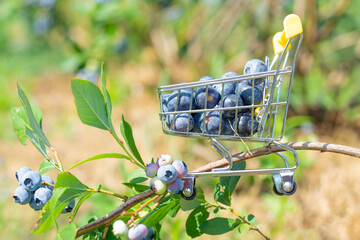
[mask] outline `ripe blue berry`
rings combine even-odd
[[[157,176],[163,183],[168,184],[174,181],[177,177],[177,172],[174,166],[170,165],[166,165],[159,168],[158,171]]]
[[[140,240],[152,240],[154,237],[154,232],[153,228],[149,228],[148,230],[148,234],[144,237],[140,238]]]
[[[175,160],[172,164],[172,166],[176,169],[177,175],[177,177],[181,179],[186,176],[188,172],[187,165],[186,166],[185,162],[179,160]]]
[[[173,120],[173,130],[181,132],[187,132],[192,130],[194,125],[194,120],[192,116],[192,115],[186,113],[176,114]]]
[[[228,72],[224,74],[220,77],[222,78],[226,78],[235,77],[239,76],[237,73],[233,72]],[[237,82],[233,81],[235,82],[232,82],[234,90],[236,87]]]
[[[51,197],[52,195],[52,191],[50,189],[46,188],[40,188],[36,190],[34,194],[35,203],[36,203],[40,205],[44,206]]]
[[[156,194],[160,194],[158,195],[165,193],[165,192],[167,188],[166,184],[161,181],[158,177],[155,177],[151,179],[149,184],[152,190],[154,190]]]
[[[73,198],[64,208],[61,213],[68,213],[72,211],[75,206],[75,201]]]
[[[21,186],[17,187],[13,196],[15,203],[20,203],[18,204],[24,205],[30,202],[32,197],[32,193],[27,191]]]
[[[21,167],[15,174],[17,180],[20,185],[21,176],[22,177],[26,172],[31,171],[31,169],[27,167]]]
[[[157,174],[158,168],[159,168],[158,164],[154,163],[149,163],[151,164],[148,164],[145,171],[147,176],[147,177],[152,178],[156,176]]]
[[[234,135],[234,131],[233,126],[234,119],[232,118],[226,118],[228,119],[224,119],[224,127],[221,133],[221,135]]]
[[[201,78],[200,78],[199,82],[210,81],[208,80],[212,80],[216,79],[210,76],[205,76]]]
[[[127,236],[128,232],[128,228],[126,224],[121,220],[118,220],[113,223],[113,229],[112,231],[115,236],[118,236],[123,237]]]
[[[250,59],[245,65],[244,69],[244,73],[245,75],[252,74],[256,73],[265,72],[268,70],[267,67],[264,62],[258,59]],[[264,78],[260,78],[254,79],[254,84],[257,85],[258,85],[264,82],[266,78],[267,77],[262,77]],[[248,80],[248,81],[251,85],[252,80]]]
[[[258,123],[254,117],[252,122],[251,118],[251,114],[249,113],[243,113],[238,116],[237,129],[238,135],[246,137],[251,136],[251,123],[253,126],[253,134],[257,132],[258,124]],[[234,128],[235,130],[235,127]]]
[[[213,87],[223,96],[236,93],[235,92],[235,86],[237,85],[232,82],[228,82],[228,83],[215,84],[211,87]],[[229,74],[225,73],[221,78],[225,78],[232,77],[230,73],[232,73],[231,71]],[[236,75],[234,76],[239,76],[235,73]]]
[[[143,224],[139,224],[129,229],[128,234],[128,238],[131,240],[138,240],[143,237],[147,236],[148,232],[148,228]]]
[[[210,86],[206,86],[208,87],[199,87],[195,94],[195,103],[197,108],[200,109],[205,109],[205,106],[206,104],[206,108],[209,109],[213,108],[217,105],[221,98],[221,96],[216,89]],[[206,92],[206,88],[207,90],[207,95]]]
[[[41,176],[38,172],[34,171],[28,171],[21,177],[20,181],[20,185],[24,187],[26,191],[34,191],[40,187],[41,183]]]
[[[224,108],[233,107],[244,106],[244,104],[241,97],[238,97],[238,99],[236,99],[236,95],[235,94],[231,94],[226,96],[225,96],[222,101],[221,107],[226,107]],[[232,118],[235,116],[236,112],[236,110],[234,109],[232,110],[224,110],[222,113],[224,118]],[[239,113],[245,111],[247,111],[243,109],[238,109],[237,112]]]
[[[258,88],[254,87],[254,91],[253,92],[251,87],[250,87],[241,92],[240,95],[245,105],[252,105],[252,98],[254,98],[254,104],[260,104],[262,100],[263,97],[262,92]]]
[[[167,165],[168,165],[172,164],[173,160],[171,156],[166,154],[161,154],[157,159],[157,165],[160,167]]]
[[[200,121],[200,128],[202,132],[204,129],[204,133],[209,134],[217,134],[223,130],[224,126],[224,119],[222,118],[220,116],[220,112],[218,111],[210,111],[212,112],[207,112],[205,117],[204,119],[204,114],[201,116]],[[220,118],[221,118],[221,127],[220,124]],[[204,126],[205,123],[205,128]]]
[[[167,103],[167,107],[169,112],[177,111],[188,110],[194,109],[195,105],[194,103],[194,99],[191,94],[192,93],[187,90],[180,90],[178,91],[174,91],[168,98]]]
[[[44,182],[54,185],[54,182],[52,178],[48,176],[44,175],[42,175],[41,178],[42,178],[42,182]],[[49,189],[52,191],[53,191],[54,187],[45,185],[43,185],[41,186]]]
[[[180,193],[183,189],[184,185],[184,183],[180,178],[176,178],[176,180],[171,183],[167,185],[167,190],[169,193],[176,194]]]

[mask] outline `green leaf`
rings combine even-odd
[[[135,190],[135,191],[139,193],[147,190],[151,188],[147,185],[140,184],[136,183],[124,182],[126,183],[122,183],[126,186],[130,188]]]
[[[136,169],[129,174],[127,181],[131,183],[140,183],[145,181],[149,179],[147,177],[145,171],[145,170],[141,168],[138,168]]]
[[[104,98],[104,101],[106,106],[106,110],[108,118],[108,121],[110,124],[112,123],[111,118],[112,107],[111,100],[110,96],[106,88],[106,79],[103,67],[104,67],[104,64],[101,65],[101,70],[102,90]],[[111,128],[113,128],[112,125],[111,126]]]
[[[76,226],[72,223],[69,224],[62,228],[55,238],[57,240],[64,240],[75,239],[76,235],[76,230],[77,230]]]
[[[36,119],[29,101],[22,89],[21,89],[19,85],[17,85],[18,89],[18,94],[22,103],[22,104],[26,111],[29,121],[31,128],[43,141],[48,147],[51,147],[51,145],[45,135],[41,128],[41,119],[40,121],[40,125]]]
[[[125,121],[124,116],[122,116],[122,120],[120,126],[121,133],[127,144],[127,145],[132,153],[141,165],[145,166],[145,165],[137,149],[133,136],[132,129],[130,125],[130,124]]]
[[[180,200],[180,204],[181,210],[186,211],[188,211],[196,208],[200,206],[201,204],[201,202],[196,199],[197,198],[190,200],[186,200],[182,198]]]
[[[231,177],[220,177],[220,183],[226,195],[228,195],[229,200],[240,178],[240,176],[233,176]],[[232,168],[232,170],[244,170],[246,166],[246,165],[245,161],[240,161],[242,162],[235,163]]]
[[[91,192],[90,193],[83,195],[77,203],[74,209],[73,209],[70,221],[71,222],[73,221],[79,209],[83,202],[93,194],[95,193]]]
[[[44,157],[49,159],[50,157],[48,156],[46,148],[43,141],[41,140],[39,136],[26,127],[25,133],[27,137],[28,137],[31,142]]]
[[[103,154],[99,154],[82,161],[74,165],[67,170],[68,171],[77,167],[85,163],[96,160],[100,159],[109,158],[114,158],[130,160],[131,159],[127,156],[122,154],[116,153],[105,153]]]
[[[176,200],[169,203],[164,204],[160,204],[157,208],[154,209],[143,218],[140,222],[140,223],[144,224],[149,228],[153,227],[155,225],[161,221],[167,215],[170,210],[178,204],[178,201]]]
[[[85,80],[77,79],[73,79],[71,82],[71,87],[73,94],[75,98],[75,102],[80,120],[85,124],[99,128],[105,130],[109,130],[110,126],[107,115],[106,108],[102,93],[97,86],[89,81]]]
[[[220,183],[217,183],[214,188],[214,200],[217,202],[219,202],[225,205],[230,206],[231,204],[231,202],[229,198],[228,194],[224,193],[226,192],[221,191],[221,187]]]
[[[238,225],[239,227],[240,221],[237,220],[239,219],[233,219],[225,218],[217,217],[219,218],[214,218],[206,221],[200,225],[200,229],[203,233],[211,235],[221,235],[228,232],[234,230]]]
[[[186,222],[186,231],[189,236],[193,238],[195,238],[203,234],[203,233],[200,229],[200,225],[206,221],[209,216],[209,213],[204,205],[201,205],[192,211],[189,215]]]
[[[174,217],[175,217],[180,209],[180,204],[178,201],[178,204],[172,208],[169,212],[169,216]]]
[[[56,169],[54,165],[51,163],[49,159],[44,159],[40,165],[39,168],[39,172],[41,175],[50,171]]]
[[[55,186],[55,188],[68,188],[73,191],[77,194],[79,194],[87,191],[88,187],[79,181],[75,176],[68,172],[60,172],[62,173],[58,174],[57,179]]]
[[[256,218],[253,214],[249,214],[247,217],[247,219],[252,225],[256,226],[257,222]]]

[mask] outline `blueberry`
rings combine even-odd
[[[148,228],[143,224],[139,224],[129,229],[128,234],[128,238],[131,240],[138,240],[143,237],[147,236],[148,232]]]
[[[220,77],[222,78],[226,78],[235,77],[239,76],[237,73],[233,72],[228,72],[224,74]],[[234,90],[236,87],[236,83],[237,83],[235,80],[234,82],[232,82]]]
[[[221,122],[221,127],[220,124],[220,112],[218,111],[213,111],[209,112],[206,112],[208,113],[202,115],[200,119],[200,129],[205,131],[204,132],[204,133],[209,134],[217,134],[223,130],[224,126],[224,120],[222,117]],[[205,117],[203,116],[206,115]],[[205,123],[205,127],[204,125]]]
[[[64,208],[61,213],[70,213],[73,209],[75,206],[75,201],[73,198]]]
[[[240,95],[243,101],[244,105],[252,105],[252,97],[254,100],[254,104],[260,104],[263,98],[262,90],[261,92],[258,88],[254,87],[253,92],[251,87],[244,90],[240,93]]]
[[[267,67],[264,62],[258,59],[251,59],[245,64],[244,71],[244,75],[252,74],[256,73],[265,72],[268,70]],[[260,78],[254,79],[254,84],[257,85],[258,85],[264,82],[266,78],[267,77],[262,77],[264,78]],[[249,83],[253,82],[251,81],[253,80],[248,80]]]
[[[97,83],[98,78],[99,74],[99,70],[97,68],[91,67],[87,67],[89,68],[81,68],[77,73],[76,77],[82,79],[87,80],[95,84]]]
[[[157,172],[159,167],[157,163],[152,163],[148,164],[145,171],[147,176],[147,177],[152,178],[156,176]]]
[[[117,220],[113,223],[113,227],[112,231],[115,236],[118,236],[123,237],[127,236],[128,232],[128,228],[126,224],[121,220]]]
[[[153,239],[155,235],[154,236],[154,232],[153,228],[149,228],[148,230],[148,234],[144,237],[140,238],[140,240],[152,240]]]
[[[251,136],[251,124],[253,124],[253,134],[257,132],[258,124],[258,123],[254,117],[252,122],[251,119],[251,113],[241,113],[243,114],[239,114],[237,124],[237,131],[240,136],[246,137]],[[235,127],[234,128],[235,130]]]
[[[169,97],[167,103],[167,107],[169,112],[178,111],[189,110],[194,109],[195,106],[194,101],[194,97],[192,97],[191,92],[187,91],[189,90],[182,90],[174,91]]]
[[[181,179],[185,177],[186,176],[188,172],[187,165],[186,166],[185,162],[179,160],[175,160],[172,164],[172,166],[176,169],[177,175],[177,177]]]
[[[205,109],[205,104],[206,106],[206,108],[209,109],[213,108],[217,105],[221,98],[221,96],[216,89],[210,86],[206,86],[208,87],[199,87],[195,94],[195,100],[196,108],[201,109]],[[207,93],[206,95],[206,91],[207,89]]]
[[[39,210],[43,208],[43,207],[50,199],[52,195],[52,191],[50,189],[46,188],[40,188],[36,190],[30,203],[30,207],[34,208],[35,210]]]
[[[194,121],[193,116],[187,113],[176,114],[173,120],[173,123],[172,130],[182,132],[187,132],[192,130],[194,125]]]
[[[54,185],[54,182],[52,178],[48,176],[42,175],[41,178],[42,178],[42,182],[44,182]],[[41,186],[49,189],[52,191],[53,191],[54,187],[45,185],[43,185]]]
[[[26,191],[34,191],[40,187],[41,185],[41,175],[37,172],[32,170],[27,172],[23,175],[22,176],[20,180],[20,185],[24,187]]]
[[[184,186],[184,182],[179,178],[176,178],[173,182],[167,185],[167,191],[170,193],[174,194],[178,194],[182,191]]]
[[[166,117],[165,118],[166,124],[169,129],[173,129],[172,123],[173,125],[173,119],[176,114],[168,114],[164,116]]]
[[[161,194],[165,193],[165,192],[167,188],[166,184],[159,179],[158,177],[155,177],[151,179],[149,185],[155,192],[155,193],[160,195]]]
[[[160,167],[167,165],[168,165],[172,164],[173,160],[171,156],[166,154],[161,154],[157,159],[157,165]]]
[[[163,183],[168,184],[174,181],[177,177],[177,172],[174,166],[170,165],[165,165],[167,166],[163,166],[158,169],[157,176]]]
[[[204,114],[200,112],[197,113],[194,113],[193,116],[194,121],[193,132],[200,132],[198,133],[202,132],[201,128],[200,127],[200,122],[201,116]]]
[[[212,80],[216,79],[210,76],[205,76],[201,78],[200,78],[199,82],[203,82],[211,80]]]
[[[224,119],[224,127],[222,131],[221,130],[221,135],[234,135],[234,130],[233,125],[234,119],[232,118],[227,118],[229,119]]]
[[[21,177],[27,172],[32,170],[31,169],[27,167],[21,167],[15,174],[17,180],[20,185],[20,181]]]
[[[224,97],[221,104],[221,107],[229,107],[244,106],[244,104],[241,97],[239,97],[237,98],[235,94],[231,94]],[[232,110],[224,110],[222,113],[225,118],[232,118],[235,116],[236,112],[236,110],[234,109]],[[246,109],[238,109],[237,111],[238,113],[246,111]]]
[[[13,196],[15,203],[20,203],[18,204],[24,205],[30,202],[30,201],[32,197],[32,193],[27,191],[21,186],[20,186],[18,187],[17,187]]]

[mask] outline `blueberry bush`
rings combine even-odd
[[[190,211],[186,223],[186,232],[190,238],[198,237],[203,234],[220,235],[233,230],[244,231],[243,225],[256,231],[267,239],[256,223],[255,215],[242,216],[231,207],[231,196],[238,182],[241,177],[221,177],[219,182],[214,189],[214,203],[206,200],[201,188],[197,187],[197,197],[187,200],[180,196],[185,184],[183,179],[188,172],[186,162],[172,159],[172,155],[164,154],[148,162],[143,160],[136,146],[131,126],[123,116],[120,125],[120,131],[122,139],[118,136],[111,119],[112,107],[111,99],[106,86],[105,74],[101,70],[101,89],[90,81],[81,79],[72,79],[71,86],[79,118],[85,124],[108,132],[122,149],[122,153],[102,153],[79,162],[72,166],[68,166],[50,142],[42,129],[42,116],[40,110],[32,106],[23,90],[18,84],[18,94],[23,105],[12,110],[14,129],[21,143],[25,144],[28,138],[44,158],[37,171],[32,170],[28,167],[21,167],[15,175],[19,185],[13,196],[15,202],[23,205],[27,204],[36,211],[40,211],[40,216],[33,231],[34,234],[47,232],[53,227],[57,231],[56,239],[70,239],[81,236],[85,239],[159,239],[163,219],[168,215],[175,217],[179,211]],[[83,164],[105,158],[114,158],[130,162],[138,167],[134,172],[130,181],[123,183],[128,187],[135,190],[138,194],[130,196],[105,190],[101,185],[94,187],[88,186],[71,173],[73,169]],[[85,200],[95,193],[103,193],[125,201],[119,208],[99,219],[90,219],[88,224],[80,227],[76,227],[76,217],[79,209]],[[69,223],[60,228],[56,220],[62,214],[70,214]],[[230,213],[233,217],[210,217],[210,212],[217,213],[223,211]],[[55,181],[43,174],[51,171],[58,171],[57,177]],[[234,164],[234,169],[245,169],[245,161]],[[149,180],[149,184],[144,183]]]

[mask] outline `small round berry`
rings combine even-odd
[[[52,191],[50,189],[44,188],[40,188],[35,191],[34,196],[35,202],[41,204],[43,206],[47,203],[48,199],[49,201],[52,195]]]
[[[185,162],[179,160],[175,160],[172,164],[172,166],[176,169],[177,175],[177,177],[181,179],[186,176],[188,172],[187,165],[186,166]]]
[[[155,193],[160,195],[161,194],[165,193],[165,192],[167,188],[166,184],[162,182],[159,178],[155,177],[153,179],[152,178],[150,182],[150,186],[155,192]]]
[[[70,213],[73,209],[75,206],[75,201],[73,198],[64,208],[61,213]]]
[[[170,155],[162,154],[158,157],[157,162],[158,166],[160,167],[171,164],[173,161],[171,156]]]
[[[174,181],[177,177],[177,173],[175,167],[171,165],[168,165],[160,167],[158,171],[157,176],[160,180],[166,184],[168,184]]]
[[[41,178],[42,178],[42,182],[44,182],[54,185],[54,182],[52,178],[48,176],[44,175],[42,175]],[[52,192],[54,188],[54,187],[46,185],[42,185],[41,187],[47,188],[51,190]]]
[[[167,190],[169,193],[176,194],[180,193],[183,189],[184,185],[184,183],[180,178],[176,178],[176,180],[171,183],[167,185]]]
[[[34,191],[38,189],[40,187],[41,183],[41,176],[38,172],[34,171],[29,171],[22,175],[22,176],[20,180],[20,185],[24,187],[26,191]]]
[[[18,189],[17,187],[13,196],[15,203],[20,203],[18,204],[24,205],[30,202],[32,197],[32,193],[25,190],[23,186],[19,186]]]
[[[15,176],[19,184],[20,184],[21,177],[27,172],[32,170],[31,169],[27,167],[21,167],[15,174]]]
[[[113,223],[113,229],[112,231],[115,236],[118,236],[123,237],[127,236],[128,232],[128,228],[126,224],[121,220],[118,220]]]
[[[152,178],[156,176],[157,174],[158,168],[159,168],[158,164],[154,163],[149,163],[151,164],[148,164],[145,171],[146,171],[146,173],[147,177]]]
[[[148,232],[148,228],[143,224],[139,224],[129,229],[128,234],[128,238],[131,240],[138,240],[143,237],[147,236]]]

